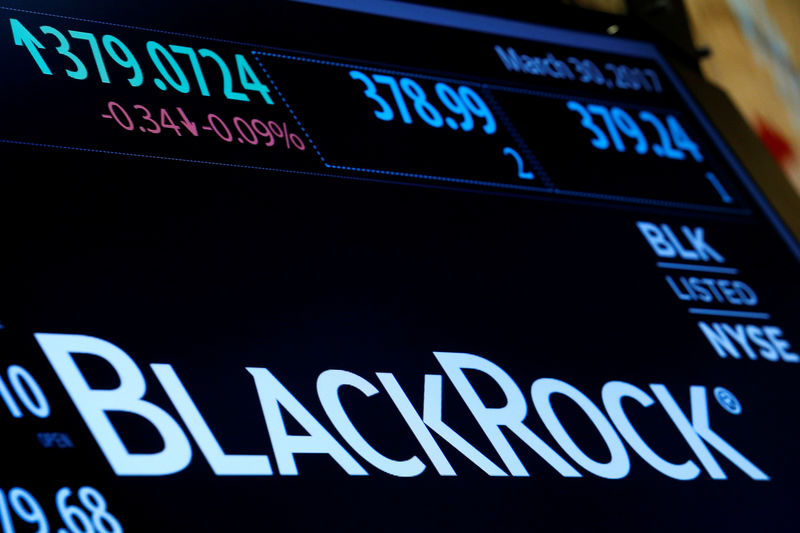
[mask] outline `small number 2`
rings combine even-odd
[[[521,157],[517,152],[517,151],[510,147],[505,147],[503,150],[503,155],[510,155],[516,162],[518,171],[517,176],[522,179],[530,180],[534,180],[534,175],[532,172],[524,170],[524,165],[523,161]]]

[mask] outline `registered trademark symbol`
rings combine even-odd
[[[734,394],[722,387],[716,387],[714,390],[714,396],[723,408],[732,414],[737,415],[742,412],[742,406]]]

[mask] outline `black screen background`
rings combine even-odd
[[[798,338],[797,263],[763,217],[720,217],[665,209],[555,201],[446,189],[298,175],[0,144],[4,186],[0,209],[4,238],[1,348],[4,362],[24,365],[40,382],[54,410],[50,418],[13,420],[4,413],[2,485],[26,487],[56,516],[50,496],[61,486],[93,485],[100,490],[127,531],[275,529],[305,531],[323,528],[365,530],[642,530],[709,529],[792,531],[797,523],[790,510],[797,493],[795,366],[758,361],[719,359],[664,282],[651,251],[634,224],[637,220],[704,226],[711,242],[736,266],[791,341]],[[745,412],[733,418],[710,398],[711,426],[773,478],[757,484],[716,454],[730,480],[673,481],[654,471],[630,450],[631,474],[616,482],[593,477],[565,480],[512,435],[508,439],[530,472],[531,478],[490,478],[442,443],[459,477],[442,479],[430,466],[419,478],[396,479],[365,464],[369,477],[349,477],[328,457],[298,456],[299,477],[227,478],[214,476],[196,446],[192,464],[180,474],[159,478],[115,477],[33,339],[33,331],[90,334],[117,344],[137,361],[148,379],[148,398],[177,417],[146,364],[171,363],[227,452],[272,455],[266,429],[246,366],[267,366],[333,434],[316,397],[315,376],[330,367],[352,371],[377,384],[374,371],[392,371],[417,407],[421,406],[423,373],[442,373],[431,351],[466,352],[484,356],[507,370],[527,396],[531,382],[540,377],[562,378],[599,403],[601,386],[609,380],[665,384],[687,413],[689,385],[724,386],[737,393]],[[348,413],[370,442],[390,457],[425,456],[384,393],[367,400],[355,392],[342,395]],[[400,51],[363,22],[375,20],[354,14],[352,26],[335,26],[302,16],[302,37],[274,28],[267,45],[293,39],[341,53],[362,41],[381,43],[390,63]],[[692,456],[662,410],[630,408],[631,420],[665,458],[681,462]],[[179,6],[148,12],[143,8],[92,6],[92,17],[142,24],[157,16],[158,27],[192,27],[192,33],[208,34],[210,22],[201,17],[188,22]],[[444,419],[492,459],[501,463],[451,385],[445,380]],[[596,461],[608,454],[595,431],[573,404],[556,405],[574,436]],[[250,10],[229,5],[214,21],[213,33],[254,41]],[[145,451],[159,448],[148,429],[122,417],[117,421],[126,442]],[[65,431],[73,438],[75,449],[45,450],[34,439],[38,431]],[[527,425],[559,451],[530,404]],[[41,8],[83,16],[91,9],[54,2]],[[487,401],[503,401],[491,383],[474,376]],[[113,376],[88,366],[100,385],[113,386]],[[309,8],[291,7],[290,18]],[[273,18],[289,7],[278,5]]]

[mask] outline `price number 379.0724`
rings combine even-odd
[[[235,88],[234,78],[226,60],[212,50],[204,48],[197,50],[191,47],[174,45],[164,46],[156,41],[148,41],[145,46],[147,59],[137,59],[136,55],[121,39],[109,34],[98,36],[92,33],[72,30],[60,30],[54,27],[45,25],[39,27],[36,35],[16,19],[9,19],[14,44],[25,48],[38,67],[42,74],[50,76],[55,72],[45,60],[40,51],[56,52],[64,60],[57,63],[69,66],[63,72],[74,80],[86,80],[95,76],[104,84],[109,84],[120,76],[120,69],[127,69],[127,80],[131,87],[146,86],[148,81],[162,91],[173,90],[182,94],[198,91],[203,96],[208,97],[222,85],[222,95],[229,100],[250,102],[250,95]],[[246,91],[258,91],[266,104],[273,104],[268,88],[258,77],[244,55],[235,53],[234,60],[239,77],[239,85]],[[158,75],[149,80],[146,73],[154,68]],[[108,66],[116,67],[110,72]]]

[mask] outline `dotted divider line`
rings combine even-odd
[[[479,83],[470,81],[443,76],[435,76],[413,72],[389,69],[359,64],[325,60],[272,52],[258,51],[254,51],[253,54],[263,55],[302,62],[345,68],[367,70],[380,73],[404,76],[410,75],[416,78],[425,79],[435,81],[442,81],[479,86]]]
[[[111,22],[93,19],[70,16],[19,8],[0,6],[0,10],[30,14],[48,16],[62,19],[101,24],[128,29],[147,31],[170,35],[216,41],[225,43],[250,47],[257,47],[264,46],[259,44],[233,40],[211,37],[201,35],[163,30],[146,27]]]
[[[567,100],[573,97],[565,95],[550,95],[541,91],[511,88],[503,86],[498,86],[487,84],[487,88],[494,88],[500,91],[505,91],[549,97]],[[626,201],[624,196],[610,195],[606,195],[599,193],[590,193],[578,191],[568,191],[557,189],[554,192],[558,194],[569,194],[578,196],[587,195],[593,195],[600,198],[605,198],[617,201]],[[640,109],[653,109],[667,113],[671,113],[675,115],[684,116],[681,111],[669,108],[662,108],[625,103],[625,107]],[[711,155],[707,163],[720,174],[727,177],[727,171],[722,169],[711,151]],[[604,104],[613,104],[613,102],[590,98],[578,97],[582,100]],[[647,204],[656,201],[647,199],[635,197],[629,197],[639,202]],[[490,93],[489,96],[498,109],[502,109],[494,98]],[[694,204],[685,204],[678,202],[670,202],[676,206],[685,205],[696,205]],[[506,124],[510,132],[513,128],[509,120]],[[744,209],[739,212],[749,214],[752,212],[748,209]],[[529,151],[525,154],[534,157]],[[691,131],[694,131],[690,123],[689,127]]]
[[[527,89],[493,83],[489,83],[445,76],[438,76],[408,71],[376,67],[364,64],[358,64],[339,61],[326,60],[289,54],[263,51],[254,51],[255,54],[309,63],[345,68],[367,70],[387,74],[406,76],[410,75],[416,78],[438,81],[444,81],[481,87],[542,97],[566,100],[574,99],[607,105],[613,105],[641,109],[649,109],[683,115],[682,110],[658,106],[622,103],[617,100],[587,97],[581,94],[567,94],[543,90]]]
[[[506,86],[490,84],[484,85],[489,89],[495,89],[501,92],[511,92],[557,99],[566,100],[575,99],[605,105],[620,105],[618,102],[581,96],[575,96],[560,94],[553,94],[543,91],[528,89],[515,88]],[[707,162],[718,175],[727,176],[727,170],[723,169],[717,161],[713,151],[709,151],[703,138],[693,134],[693,139],[699,139],[699,142],[706,148],[702,151],[709,155]],[[634,109],[654,110],[682,117],[686,116],[681,110],[657,106],[626,103],[621,106]],[[696,132],[691,123],[682,125],[689,128],[690,132]],[[604,195],[610,198],[625,198],[612,195]],[[643,203],[647,199],[640,199]],[[493,103],[497,103],[496,98]],[[507,127],[512,128],[509,124]]]
[[[285,103],[326,167],[345,170],[357,170],[373,173],[433,179],[452,182],[514,188],[539,192],[550,192],[562,195],[569,195],[636,203],[707,210],[738,214],[750,214],[751,210],[679,203],[575,191],[551,190],[497,183],[476,181],[370,169],[363,169],[328,164],[302,125],[284,99]],[[332,177],[359,180],[360,178],[307,171],[299,171],[251,165],[246,165],[114,151],[0,139],[0,143],[25,145],[146,158],[261,170],[298,174]],[[93,19],[56,14],[42,11],[0,6],[0,10],[46,16],[69,20],[94,23],[129,29],[147,31],[176,36],[195,38],[251,47],[265,47],[261,44],[211,37],[188,33],[170,31],[140,26],[123,24]],[[277,57],[350,68],[359,68],[380,72],[404,75],[409,73],[401,71],[321,60],[268,52],[252,51],[254,55],[269,55]],[[562,99],[571,98],[565,95],[493,84],[483,84],[483,87],[489,87],[500,90]],[[444,80],[481,86],[478,82],[413,73],[415,77],[433,80]],[[283,99],[282,95],[270,77],[270,82]],[[592,99],[600,103],[612,103],[614,102]],[[681,111],[669,109],[671,113],[681,114]],[[267,76],[269,76],[258,58],[256,58]],[[589,99],[577,96],[585,100]]]
[[[488,182],[481,183],[470,180],[422,175],[370,169],[361,169],[350,167],[334,165],[325,165],[329,168],[341,170],[359,170],[364,172],[409,177],[434,179],[438,181],[482,185],[493,188],[497,187],[518,190],[526,190],[530,192],[555,194],[565,196],[575,196],[605,200],[615,200],[630,203],[643,203],[665,207],[671,207],[695,210],[704,210],[721,213],[750,215],[751,211],[745,209],[729,208],[643,199],[637,199],[592,193],[583,193],[575,191],[568,191],[521,186]],[[8,144],[60,149],[82,152],[107,154],[148,159],[200,164],[223,167],[250,169],[289,174],[304,175],[362,181],[385,183],[387,180],[376,180],[362,177],[320,172],[221,162],[184,158],[108,150],[4,139],[0,139],[0,143]],[[397,181],[391,183],[410,185],[427,185]]]
[[[126,156],[149,159],[193,163],[229,167],[318,176],[351,179],[360,179],[336,174],[278,168],[234,163],[216,162],[203,160],[127,152],[80,147],[23,141],[4,139],[0,139],[0,143],[69,150],[74,151]],[[339,170],[351,170],[390,175],[418,178],[425,178],[448,182],[483,185],[492,187],[496,186],[521,190],[529,190],[535,192],[546,192],[547,190],[534,187],[490,182],[481,182],[465,179],[451,178],[419,174],[361,168],[327,164],[326,167]]]
[[[488,89],[484,86],[481,86],[481,90],[484,95],[516,143],[522,150],[529,164],[534,168],[534,177],[540,179],[543,184],[549,188],[555,188],[554,184],[538,160],[529,148],[522,137],[517,131],[504,111]]]
[[[297,124],[301,129],[303,133],[319,157],[322,163],[326,166],[328,166],[323,155],[298,117],[290,105],[261,61],[258,51],[251,51],[256,60],[272,86],[280,97],[286,107]]]
[[[466,179],[450,178],[418,173],[411,173],[328,164],[318,149],[317,151],[325,166],[329,168],[418,178],[459,183],[469,183],[484,186],[492,186],[522,190],[544,190],[543,188],[481,181]],[[269,52],[257,51],[251,51],[269,79],[269,75],[258,56],[261,55],[278,58],[344,68],[363,68],[367,70],[388,74],[404,76],[410,74],[405,72],[358,65]],[[501,118],[507,129],[526,155],[534,169],[534,174],[548,187],[552,189],[553,185],[543,168],[527,147],[503,113],[501,113]],[[305,133],[305,130],[280,91],[275,87],[287,107]],[[450,79],[412,74],[417,77],[435,80]],[[270,77],[270,81],[274,87],[274,82]],[[451,80],[460,83],[464,83],[459,80]],[[475,84],[480,89],[484,89],[479,85]],[[495,101],[494,107],[499,108]]]
[[[555,99],[566,100],[576,100],[590,102],[609,106],[628,107],[626,108],[653,110],[671,114],[683,116],[684,114],[681,110],[673,108],[624,102],[616,100],[590,97],[579,94],[568,94],[532,89],[527,89],[490,83],[484,84],[487,88],[504,92],[510,92]]]
[[[357,171],[406,177],[430,179],[440,181],[504,188],[515,190],[523,190],[541,193],[551,193],[563,196],[573,196],[606,200],[611,200],[628,203],[639,203],[656,206],[695,210],[699,209],[731,214],[750,215],[750,211],[746,209],[720,207],[670,201],[630,197],[588,192],[563,190],[552,188],[546,188],[471,180],[392,171],[381,170],[326,164],[329,168],[342,170]]]
[[[153,32],[168,35],[206,40],[244,46],[250,48],[256,47],[261,48],[280,49],[257,43],[201,35],[190,33],[165,30],[149,27],[125,24],[95,19],[65,15],[36,10],[4,6],[0,6],[0,10],[21,13],[45,16],[68,20],[93,23],[128,29]],[[354,68],[368,69],[373,71],[404,75],[410,73],[401,71],[380,68],[376,67],[321,60],[283,54],[263,52],[258,53],[302,61]],[[567,95],[542,91],[524,89],[489,83],[491,88],[555,98],[572,98]],[[480,86],[481,81],[439,76],[434,76],[413,72],[414,77],[433,80],[443,80]],[[619,104],[612,100],[591,99],[576,94],[573,98],[607,104]],[[678,110],[663,108],[659,110],[675,113],[682,113]],[[650,109],[660,109],[657,107],[649,106]],[[634,104],[628,107],[639,107]]]
[[[233,163],[218,162],[176,157],[108,150],[53,144],[31,142],[5,139],[0,139],[0,143],[50,148],[54,148],[75,151],[116,155],[159,160],[193,163],[227,167],[261,170],[294,174],[299,174],[320,176],[327,177],[346,177],[341,175],[299,170]]]
[[[362,68],[383,73],[406,76],[405,72],[331,61],[253,50],[252,53],[296,121],[317,152],[325,167],[338,170],[355,171],[383,175],[388,175],[454,183],[468,184],[506,189],[536,192],[550,192],[555,194],[641,204],[684,209],[706,209],[723,213],[746,214],[750,211],[737,209],[669,201],[577,191],[572,191],[557,189],[538,160],[515,129],[510,120],[494,98],[486,84],[477,85],[490,102],[507,130],[522,149],[526,158],[533,168],[535,176],[541,179],[546,188],[447,177],[416,173],[384,170],[333,164],[326,161],[324,157],[313,142],[288,103],[272,79],[258,56],[262,55],[285,59],[345,68]],[[418,76],[436,80],[445,79],[426,76]]]
[[[129,29],[154,32],[169,35],[215,41],[230,44],[250,47],[269,48],[263,44],[207,36],[189,33],[164,30],[154,28],[58,14],[34,10],[4,6],[0,6],[0,10],[53,17],[68,20],[93,23]],[[590,98],[577,94],[573,96],[540,90],[526,89],[492,83],[488,83],[487,86],[494,89],[553,98],[564,99],[574,98],[598,103],[619,105],[618,101]],[[349,68],[360,68],[379,72],[404,75],[409,74],[409,72],[380,68],[376,67],[315,59],[292,55],[258,51],[253,53],[283,58]],[[414,77],[432,80],[442,80],[479,86],[482,82],[449,77],[434,76],[413,72]],[[635,104],[629,104],[625,102],[626,107],[653,109],[678,114],[683,114],[680,110]]]
[[[719,213],[739,215],[749,215],[753,213],[748,209],[740,208],[730,208],[663,200],[659,200],[635,197],[630,197],[599,193],[581,191],[558,189],[547,190],[554,194],[564,196],[572,196],[605,200],[609,200],[627,203],[637,203],[662,207],[696,210],[705,210]]]
[[[549,190],[543,188],[493,182],[487,182],[468,179],[452,178],[447,177],[403,172],[372,169],[337,165],[325,165],[331,168],[342,170],[356,171],[388,175],[426,179],[455,183],[471,184],[476,185],[511,189],[516,190],[524,190],[536,192],[549,192]]]

